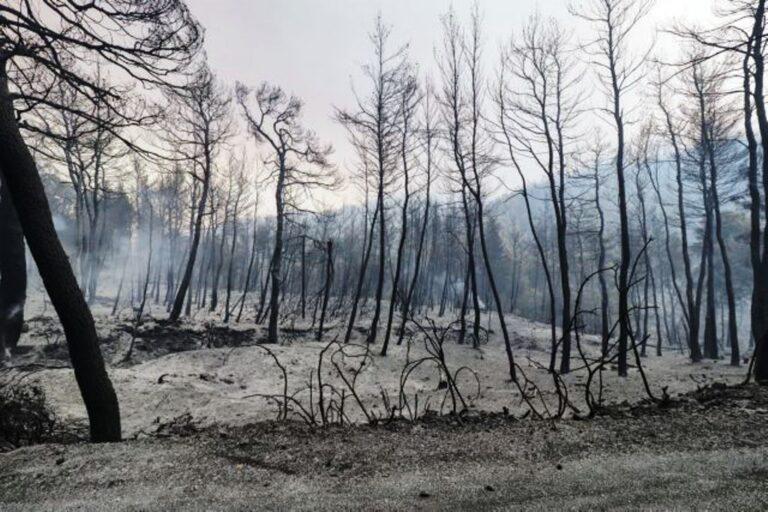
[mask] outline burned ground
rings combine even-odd
[[[401,421],[375,426],[314,429],[296,422],[262,422],[235,428],[220,424],[199,429],[183,421],[154,435],[111,445],[70,444],[29,447],[0,456],[5,473],[0,478],[0,499],[7,510],[168,510],[245,510],[254,509],[340,510],[364,508],[369,510],[500,509],[679,509],[760,510],[768,506],[768,494],[765,490],[767,444],[768,390],[754,386],[730,387],[718,383],[684,395],[662,409],[655,404],[609,407],[592,420],[548,422],[516,419],[496,413],[463,417],[428,417],[414,423]]]

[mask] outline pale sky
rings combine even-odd
[[[325,141],[331,142],[336,149],[336,161],[342,168],[353,165],[345,131],[332,120],[333,106],[351,107],[350,82],[363,86],[359,75],[360,65],[368,62],[372,54],[368,37],[377,13],[381,12],[385,22],[393,26],[392,44],[410,43],[410,56],[427,73],[434,64],[434,48],[441,38],[440,16],[452,5],[462,18],[469,13],[475,0],[187,0],[193,12],[206,29],[206,47],[211,67],[227,82],[239,81],[254,86],[265,80],[280,86],[305,100],[305,122]],[[522,26],[530,15],[538,11],[541,15],[557,17],[564,25],[573,27],[577,38],[586,39],[583,25],[567,13],[568,0],[477,0],[483,17],[486,49],[486,69],[492,72],[498,59],[497,48]],[[649,43],[654,33],[651,27],[668,27],[675,21],[708,25],[713,22],[712,8],[713,0],[658,0],[645,26],[638,36],[639,43]],[[657,41],[656,51],[673,55],[678,41],[662,36]]]

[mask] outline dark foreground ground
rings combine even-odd
[[[552,423],[487,416],[457,420],[446,418],[385,426],[312,430],[296,423],[262,423],[238,429],[220,427],[198,432],[185,427],[186,433],[140,439],[111,445],[68,444],[35,446],[0,455],[0,510],[144,510],[148,511],[185,510],[554,510],[635,509],[650,510],[768,510],[768,391],[755,387],[727,388],[716,386],[693,393],[663,410],[654,405],[614,408],[593,420]]]

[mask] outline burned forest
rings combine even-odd
[[[309,0],[0,0],[0,510],[765,510],[768,505],[768,117],[765,88],[768,23],[765,0],[342,0],[320,3]]]

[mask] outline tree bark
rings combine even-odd
[[[600,186],[599,161],[596,160],[594,172],[595,186],[595,205],[598,216],[598,240],[599,250],[597,267],[599,271],[598,277],[600,289],[601,331],[601,354],[604,358],[608,355],[610,330],[609,321],[609,301],[607,281],[605,273],[601,270],[605,268],[606,260],[605,231],[605,216],[601,202]]]
[[[768,218],[762,234],[762,254],[759,268],[754,273],[752,317],[752,331],[756,342],[754,358],[754,375],[757,382],[768,383]],[[768,153],[768,114],[765,107],[764,82],[765,67],[764,62],[763,48],[765,7],[766,0],[758,0],[754,15],[754,26],[752,36],[752,57],[755,63],[754,78],[754,90],[753,94],[759,129],[763,156],[762,161],[763,201],[768,204],[768,158],[764,158]]]
[[[325,282],[323,294],[322,304],[318,330],[316,336],[317,341],[322,341],[324,330],[327,307],[334,274],[333,263],[333,240],[328,240],[326,244],[326,259]]]
[[[368,243],[364,250],[356,288],[354,297],[352,302],[350,314],[344,340],[347,344],[350,340],[357,314],[359,302],[361,296],[363,285],[365,281],[366,273],[372,250],[373,244],[373,236],[377,218],[380,212],[380,203],[377,201],[373,214],[370,227],[365,226],[366,230],[370,229],[368,236]]]
[[[23,326],[27,284],[27,273],[24,238],[22,228],[10,193],[0,172],[0,241],[0,307],[0,364],[5,359],[7,351],[11,351],[17,347]]]
[[[119,441],[121,437],[120,415],[117,397],[105,368],[92,315],[85,300],[54,227],[50,207],[35,162],[20,133],[9,91],[4,62],[0,74],[0,171],[4,176],[8,191],[14,202],[23,232],[38,268],[44,285],[63,327],[75,376],[89,417],[91,440],[95,442]]]
[[[204,178],[202,181],[202,189],[197,208],[193,232],[193,238],[191,243],[185,271],[182,277],[169,318],[172,321],[177,321],[181,314],[191,281],[201,237],[202,223],[205,212],[205,207],[208,200],[210,181],[210,154],[208,150],[205,151],[205,166],[206,170]]]
[[[283,242],[284,219],[285,215],[284,206],[284,189],[285,161],[281,157],[279,175],[275,193],[276,205],[276,221],[275,242],[273,254],[270,267],[271,284],[270,295],[270,306],[268,328],[267,343],[278,344],[278,332],[279,310],[281,283]]]

